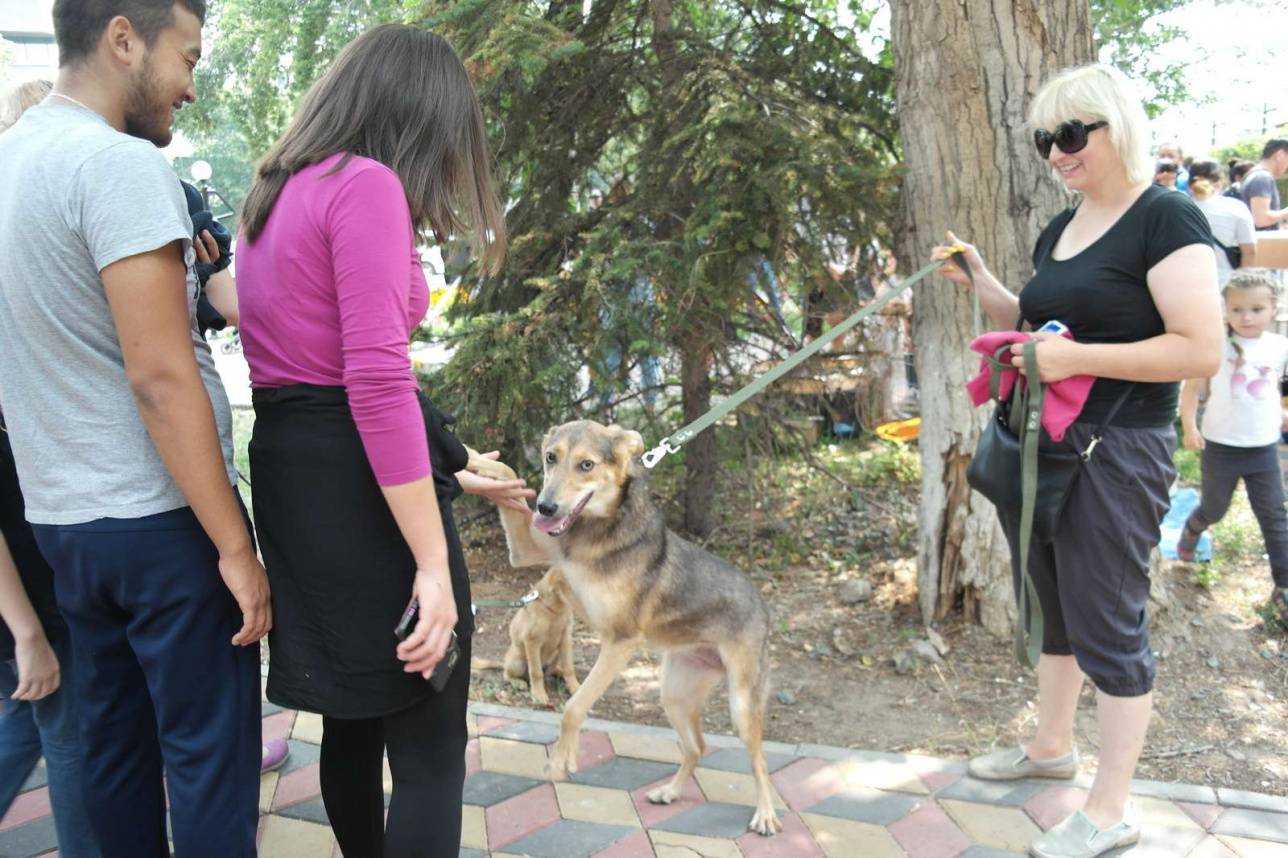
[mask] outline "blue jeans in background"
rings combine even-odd
[[[82,788],[79,730],[79,708],[71,683],[72,663],[68,641],[53,645],[62,672],[60,686],[54,693],[36,701],[15,701],[11,696],[16,689],[18,679],[15,661],[0,662],[0,765],[0,818],[7,811],[43,754],[46,762],[50,799],[58,841],[60,858],[97,858],[101,854],[88,820]]]

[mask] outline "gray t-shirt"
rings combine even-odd
[[[0,135],[0,407],[7,425],[30,522],[42,524],[75,524],[106,517],[139,518],[188,505],[167,470],[145,428],[126,377],[122,352],[99,272],[114,262],[181,240],[188,271],[186,288],[193,345],[201,375],[213,406],[229,479],[234,483],[230,408],[208,347],[197,332],[195,320],[197,281],[193,267],[192,226],[182,189],[161,153],[149,142],[115,131],[96,112],[52,101],[29,109],[18,123]]]
[[[1262,168],[1255,168],[1246,175],[1241,185],[1241,194],[1244,202],[1251,208],[1251,200],[1255,197],[1269,197],[1269,209],[1276,210],[1280,208],[1280,196],[1278,186],[1274,178],[1270,172]],[[1257,227],[1261,231],[1278,229],[1277,224],[1266,227]]]

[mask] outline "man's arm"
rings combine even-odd
[[[1275,226],[1288,218],[1288,209],[1271,209],[1269,196],[1254,196],[1249,199],[1249,207],[1252,213],[1254,224],[1259,230]]]
[[[268,586],[226,472],[211,402],[200,376],[191,339],[186,296],[186,270],[178,240],[155,250],[122,259],[103,268],[101,275],[123,353],[126,374],[142,418],[162,460],[219,553],[219,570],[243,613],[244,625],[232,642],[240,646],[258,641],[271,627]]]

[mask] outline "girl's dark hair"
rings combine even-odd
[[[1255,165],[1253,161],[1238,159],[1233,159],[1228,162],[1229,173],[1229,177],[1231,184],[1240,182]]]
[[[243,230],[252,243],[259,237],[288,178],[301,169],[341,152],[346,155],[330,172],[340,171],[352,155],[371,158],[394,170],[403,184],[415,229],[431,232],[440,243],[458,233],[471,231],[486,273],[496,273],[505,254],[504,212],[493,188],[483,120],[477,97],[463,64],[445,39],[429,31],[398,24],[384,24],[367,31],[349,43],[303,97],[288,127],[257,165],[256,177],[242,210]]]

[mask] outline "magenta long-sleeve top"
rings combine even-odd
[[[262,232],[253,244],[241,238],[236,255],[241,338],[253,388],[271,388],[301,383],[344,387],[369,461],[380,486],[398,485],[429,475],[430,464],[424,419],[417,398],[418,387],[408,355],[409,336],[427,312],[429,291],[416,251],[411,214],[400,179],[392,170],[375,160],[354,156],[339,171],[328,174],[343,156],[334,155],[293,175],[284,186]]]

